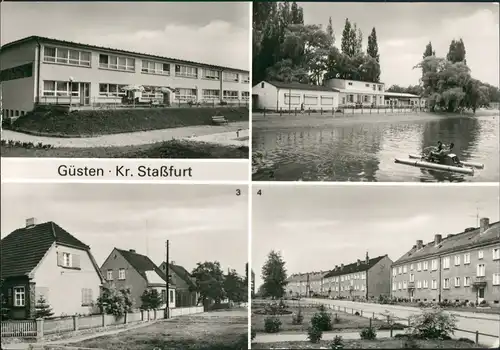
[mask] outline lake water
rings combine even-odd
[[[254,155],[259,154],[259,163],[254,168],[253,181],[363,181],[396,182],[499,182],[499,115],[479,117],[440,117],[428,115],[384,116],[370,119],[371,116],[348,116],[337,119],[333,118],[308,116],[290,116],[258,118],[254,117],[252,142]],[[485,169],[476,170],[474,176],[438,172],[394,163],[395,158],[407,159],[409,154],[420,154],[423,148],[434,145],[440,140],[448,145],[452,141],[455,145],[454,152],[464,161],[484,163]]]

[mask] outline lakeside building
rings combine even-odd
[[[499,304],[500,296],[500,222],[490,223],[488,218],[481,218],[479,228],[467,228],[462,232],[455,234],[450,234],[443,238],[441,234],[436,234],[433,241],[426,244],[421,240],[417,240],[415,245],[406,253],[393,263],[392,270],[392,296],[417,301],[432,301],[436,302],[447,301],[463,301],[480,303],[484,300],[494,304]]]
[[[404,93],[396,93],[385,91],[385,84],[341,79],[330,79],[325,81],[324,86],[320,86],[297,83],[287,83],[271,81],[263,81],[252,88],[252,103],[255,109],[282,110],[310,110],[328,110],[342,108],[371,108],[394,107],[425,107],[425,99],[416,95]]]
[[[391,277],[391,270],[392,260],[386,255],[370,258],[367,253],[365,260],[358,259],[355,263],[337,265],[330,271],[325,271],[295,274],[289,277],[287,287],[287,293],[291,296],[307,296],[318,295],[327,296],[331,298],[346,298],[350,299],[371,298],[377,298],[381,295],[390,295]]]
[[[83,108],[87,106],[128,103],[161,103],[166,105],[194,103],[218,103],[222,101],[229,104],[247,103],[250,93],[249,72],[244,70],[116,49],[36,36],[31,36],[3,45],[0,49],[0,78],[3,104],[2,109],[4,117],[19,117],[34,109],[37,104],[73,105]]]

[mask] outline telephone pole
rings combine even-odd
[[[169,298],[170,298],[169,281],[169,240],[167,240],[166,243],[166,268],[165,266],[166,274],[166,318],[169,319],[170,317],[170,306],[169,308],[170,303]]]

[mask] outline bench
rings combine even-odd
[[[212,122],[215,124],[228,124],[228,120],[223,116],[212,116]]]

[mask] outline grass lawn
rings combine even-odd
[[[77,347],[96,348],[110,350],[151,350],[155,349],[164,350],[170,349],[203,350],[240,350],[247,349],[247,318],[238,313],[230,317],[228,312],[222,313],[214,312],[193,316],[181,316],[167,321],[163,321],[144,327],[107,336],[103,336],[92,339],[70,344],[70,346]]]
[[[212,116],[219,115],[223,116],[230,122],[249,121],[249,112],[247,107],[225,107],[217,108],[198,107],[184,108],[157,108],[109,110],[85,110],[68,113],[54,109],[40,109],[29,113],[17,119],[11,129],[42,136],[67,137],[76,137],[101,135],[153,130],[202,125],[212,125]]]
[[[160,158],[165,159],[169,158],[202,159],[216,158],[225,159],[248,159],[249,155],[249,151],[248,147],[242,146],[228,146],[195,141],[175,140],[161,142],[148,145],[133,146],[111,147],[68,148],[39,149],[35,148],[27,149],[22,147],[10,146],[1,146],[0,151],[2,157],[39,157],[62,158]]]
[[[344,349],[404,349],[406,340],[400,339],[396,339],[382,338],[384,339],[372,340],[344,340]],[[332,341],[321,341],[320,343],[314,344],[307,342],[288,342],[266,343],[252,343],[252,349],[318,349],[320,348],[327,349],[331,348]],[[479,345],[468,342],[456,340],[435,341],[433,340],[417,340],[416,343],[418,348],[427,349],[448,349],[461,348],[465,349],[476,348],[482,348]]]
[[[370,319],[363,317],[340,312],[336,312],[332,310],[329,310],[332,317],[332,322],[335,318],[335,314],[337,314],[339,322],[333,322],[333,330],[358,330],[362,328],[369,327],[370,323]],[[281,320],[282,324],[280,332],[300,332],[302,333],[307,332],[312,317],[315,313],[319,312],[317,308],[303,307],[302,310],[302,314],[304,317],[302,325],[296,325],[292,324],[293,314],[282,315],[278,316]],[[264,320],[270,315],[262,315],[253,313],[252,316],[252,330],[260,333],[264,332]],[[376,319],[372,321],[372,325],[377,328],[388,325],[384,322]],[[287,309],[297,314],[299,309],[296,307],[291,307]],[[254,309],[254,304],[251,305]]]

